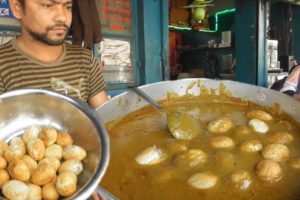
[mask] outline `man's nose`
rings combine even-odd
[[[66,22],[67,20],[68,12],[67,14],[68,10],[67,10],[62,6],[57,6],[56,11],[56,13],[55,20],[61,22]]]

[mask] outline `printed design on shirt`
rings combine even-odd
[[[79,81],[78,88],[76,88],[67,83],[66,82],[56,78],[52,77],[51,78],[51,88],[56,91],[59,92],[63,93],[67,95],[69,95],[70,92],[75,92],[77,95],[78,99],[84,101],[84,100],[81,94],[81,90],[84,80],[82,77]]]
[[[297,88],[297,84],[292,82],[286,81],[285,82],[281,90],[279,91],[283,92],[291,90],[292,91],[296,92]]]

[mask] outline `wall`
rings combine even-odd
[[[274,39],[278,40],[278,55],[286,55],[288,50],[286,48],[287,34],[285,30],[285,25],[286,27],[288,23],[286,14],[287,15],[286,11],[288,7],[288,4],[284,3],[273,3],[272,5],[271,3],[270,22],[270,26],[273,27],[274,33],[273,35]]]
[[[257,1],[249,0],[245,0],[243,1],[239,0],[235,0],[236,4],[236,21],[235,19],[236,27],[235,37],[236,45],[236,80],[242,82],[253,84],[257,84],[257,36],[256,38],[257,32]]]
[[[169,79],[169,60],[168,49],[169,45],[168,34],[168,2],[164,0],[145,0],[141,1],[137,0],[137,6],[138,6],[136,11],[137,21],[138,26],[136,31],[137,33],[136,38],[138,45],[138,50],[140,67],[140,71],[139,75],[140,79],[139,85],[147,84],[157,82]]]
[[[290,54],[294,55],[298,62],[300,61],[300,37],[299,39],[300,31],[300,6],[298,6],[292,5],[292,27],[293,31],[292,35],[289,34],[287,30],[287,26],[288,22],[287,12],[289,4],[285,3],[274,3],[271,7],[270,25],[276,26],[275,31],[275,39],[278,39],[279,43],[278,50],[278,55],[286,55],[290,52],[287,46],[286,47],[289,35],[292,37],[291,40],[291,47]]]
[[[295,57],[298,61],[299,63],[300,61],[300,28],[300,6],[294,6],[293,9],[293,40],[293,44],[292,46]]]

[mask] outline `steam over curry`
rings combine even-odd
[[[131,113],[118,121],[110,122],[107,126],[111,140],[111,161],[107,172],[101,184],[107,190],[121,199],[140,200],[166,199],[179,200],[185,199],[222,200],[237,199],[250,200],[256,199],[273,200],[295,200],[300,198],[300,125],[285,114],[281,113],[275,108],[264,108],[249,102],[242,101],[232,98],[228,100],[213,98],[187,98],[183,97],[175,100],[167,100],[161,103],[168,109],[187,114],[193,121],[193,126],[189,126],[190,120],[174,120],[179,129],[184,129],[185,135],[172,135],[167,126],[167,118],[165,113],[156,110],[149,106]],[[194,127],[195,121],[198,127]]]

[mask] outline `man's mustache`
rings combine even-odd
[[[62,23],[60,24],[56,24],[47,28],[48,30],[59,29],[63,28],[67,30],[69,30],[70,27],[67,25]]]

